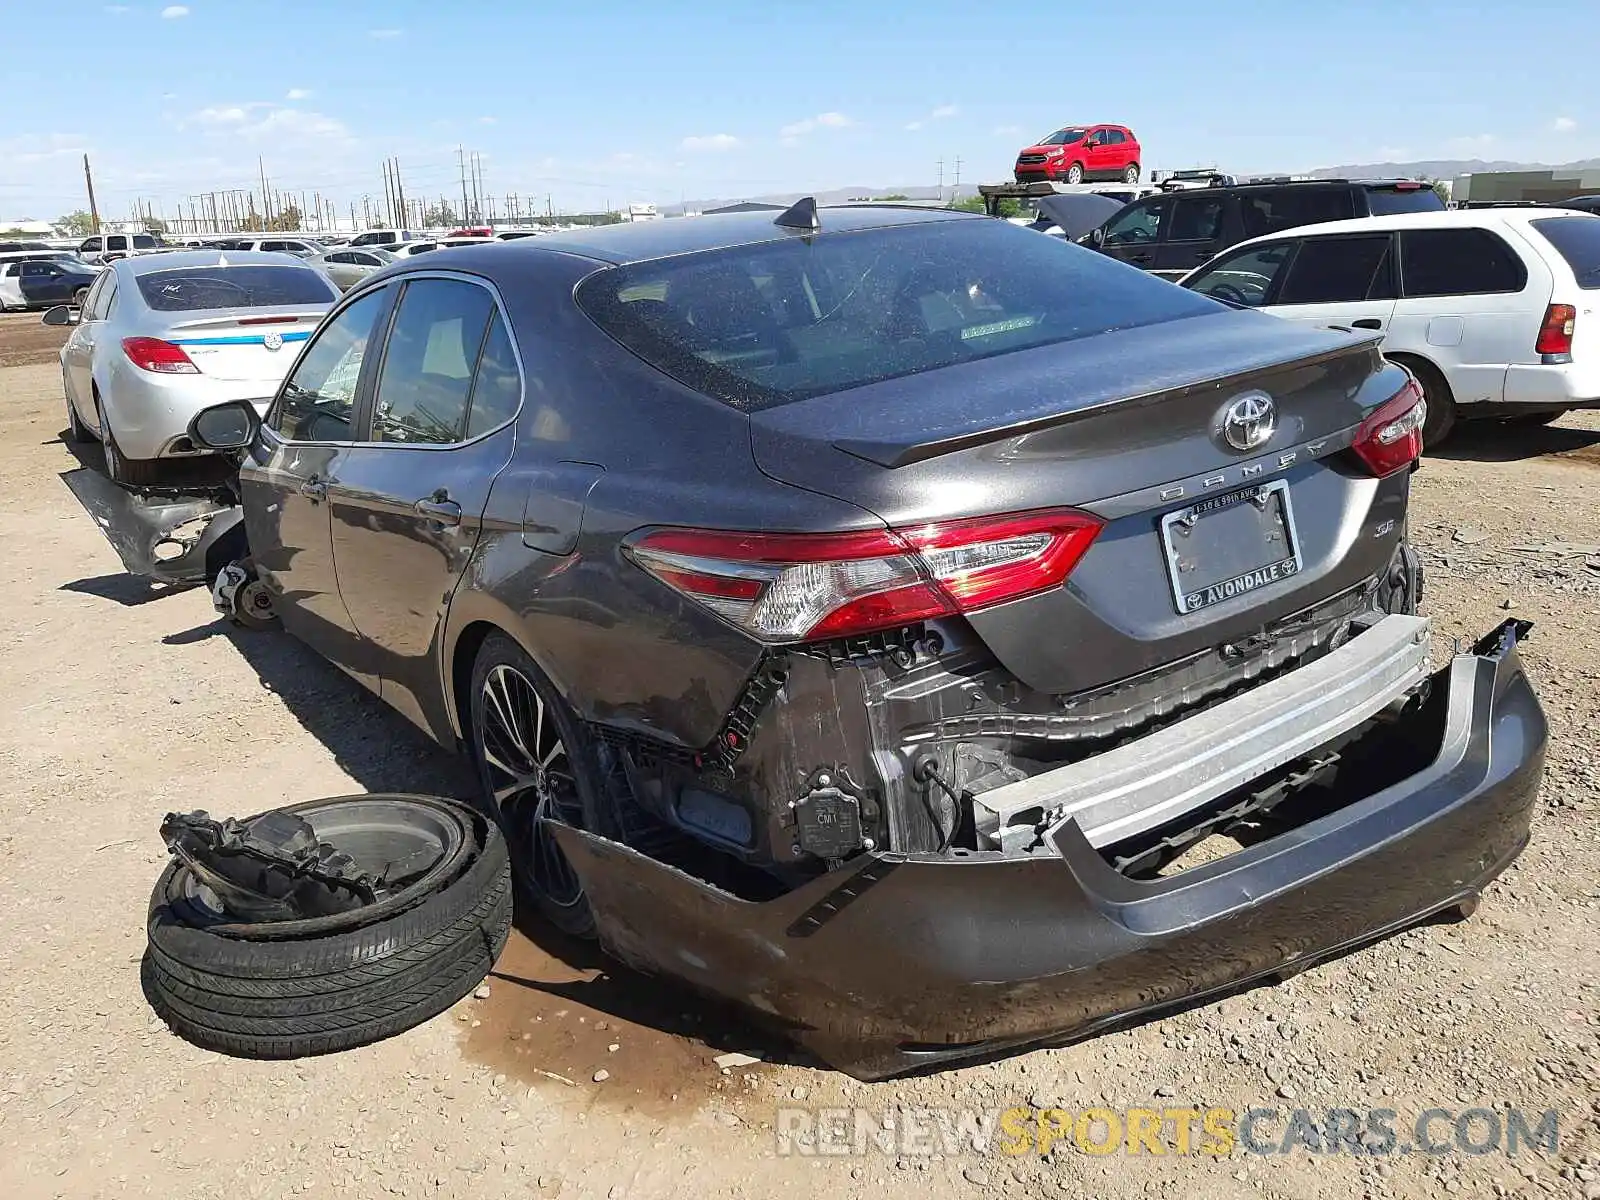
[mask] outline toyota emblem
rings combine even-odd
[[[282,335],[274,330],[266,333],[263,337],[263,344],[266,349],[270,351],[276,351],[282,348],[284,343]]]
[[[1222,434],[1228,445],[1239,451],[1252,451],[1264,445],[1272,436],[1276,429],[1276,410],[1273,398],[1263,391],[1251,391],[1237,397],[1229,403],[1222,415]]]

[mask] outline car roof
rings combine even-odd
[[[1516,208],[1440,210],[1338,220],[1294,227],[1258,236],[1228,247],[1226,252],[1231,253],[1242,247],[1258,243],[1312,235],[1333,234],[1353,234],[1439,228],[1492,228],[1498,226],[1524,226],[1533,221],[1565,215],[1600,219],[1596,214],[1545,206]]]
[[[111,265],[121,273],[136,276],[169,270],[206,267],[259,265],[268,266],[303,266],[303,260],[291,258],[280,252],[204,249],[198,249],[119,259]]]
[[[771,242],[802,235],[775,224],[776,210],[622,223],[506,241],[503,253],[538,253],[558,251],[619,265],[691,253]],[[948,210],[871,205],[819,207],[820,235],[952,220],[990,220],[987,216]]]

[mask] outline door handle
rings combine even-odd
[[[429,498],[417,500],[413,506],[414,512],[444,526],[455,526],[460,524],[462,513],[460,505],[449,498],[446,489],[437,489]]]
[[[327,489],[327,483],[318,476],[312,476],[299,484],[299,493],[316,503],[326,499]]]
[[[1351,324],[1353,328],[1372,330],[1380,330],[1384,327],[1381,319],[1371,318],[1354,320]]]

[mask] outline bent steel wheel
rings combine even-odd
[[[513,664],[500,663],[491,667],[480,686],[479,754],[488,777],[486,783],[512,850],[512,856],[541,902],[557,910],[581,911],[587,919],[587,907],[581,882],[562,853],[546,823],[549,817],[581,828],[584,823],[584,808],[572,759],[562,736],[557,717],[528,676]]]

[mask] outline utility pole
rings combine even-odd
[[[954,188],[959,193],[962,160],[959,155],[955,158],[954,169]]]
[[[464,148],[458,145],[458,165],[460,172],[462,199],[462,215],[465,219],[468,201],[468,194],[467,190],[465,158]]]
[[[400,214],[400,226],[406,227],[411,224],[405,197],[398,158],[392,159],[393,167],[393,175]]]
[[[264,168],[264,160],[258,155],[258,167],[260,175],[263,203],[262,222],[264,230],[267,214],[270,208],[270,198]]]
[[[942,201],[944,199],[943,194],[944,163],[942,156],[938,161],[938,199]]]
[[[385,159],[382,165],[384,192],[385,201],[384,206],[386,217],[391,224],[398,224],[393,219],[394,210],[392,185],[390,175],[390,165],[389,160]]]
[[[91,221],[91,233],[98,234],[100,230],[100,223],[95,195],[91,169],[88,155],[84,154],[83,159],[84,173],[85,177]]]

